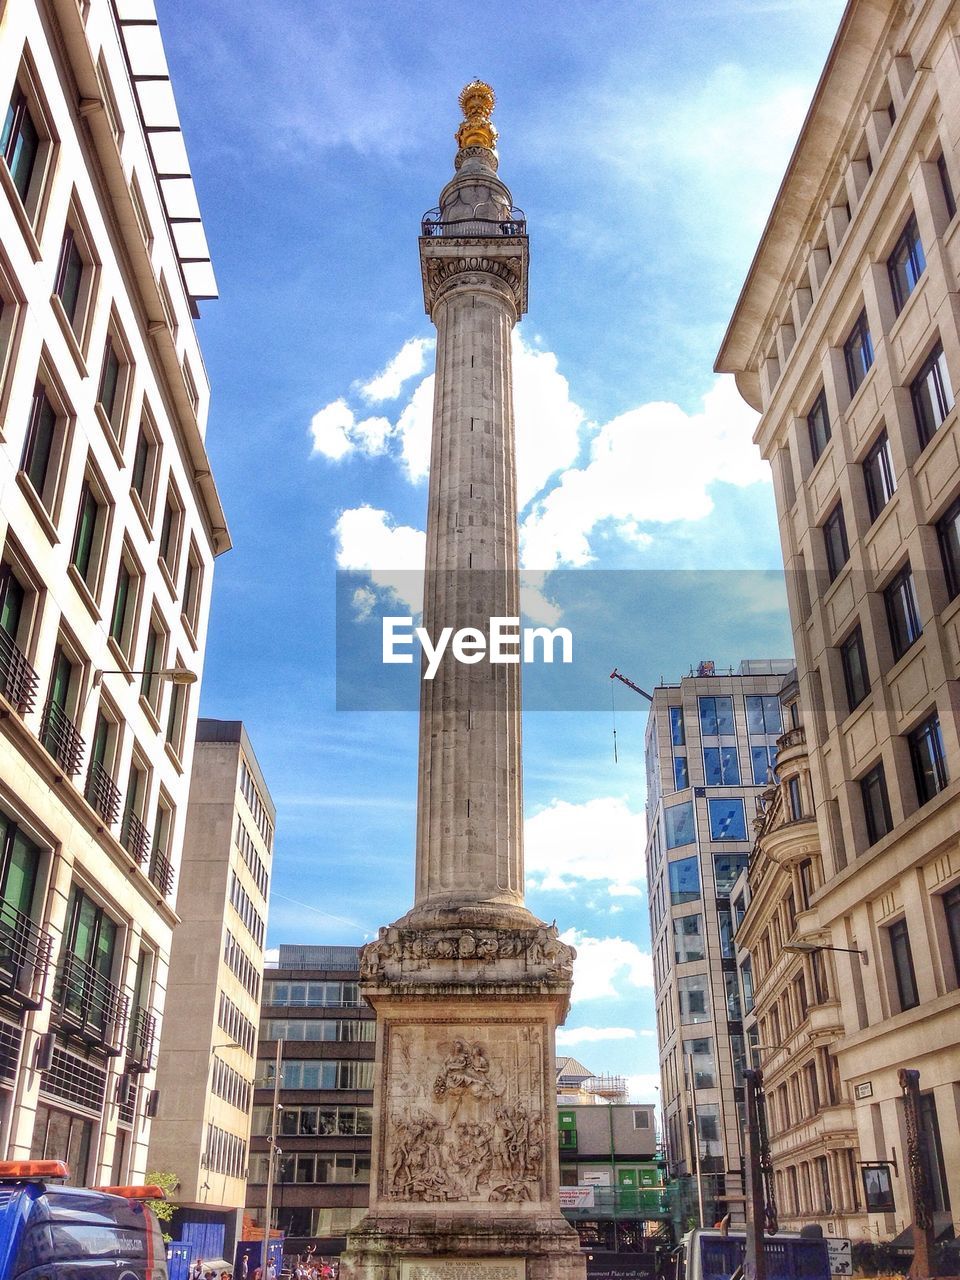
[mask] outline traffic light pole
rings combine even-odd
[[[761,1105],[762,1073],[757,1069],[744,1070],[746,1111],[746,1245],[743,1271],[745,1280],[766,1280],[766,1260],[764,1246],[765,1211],[761,1153],[762,1145],[762,1130],[759,1111]]]

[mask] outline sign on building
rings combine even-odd
[[[591,1186],[579,1186],[575,1187],[560,1187],[560,1209],[579,1209],[595,1207],[595,1188]]]
[[[852,1276],[852,1264],[851,1243],[849,1239],[841,1238],[827,1238],[826,1242],[828,1249],[830,1271],[832,1275],[841,1276]]]

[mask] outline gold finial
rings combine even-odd
[[[493,89],[483,81],[473,79],[459,94],[459,103],[465,119],[456,132],[455,137],[460,148],[478,146],[494,150],[498,135],[497,129],[491,122],[490,117],[496,101]]]

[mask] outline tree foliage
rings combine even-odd
[[[162,1200],[150,1200],[146,1202],[158,1219],[161,1225],[161,1232],[165,1243],[169,1243],[173,1238],[164,1228],[164,1224],[172,1221],[176,1206],[169,1198]],[[146,1184],[159,1186],[170,1196],[178,1189],[180,1184],[178,1176],[174,1173],[157,1171],[146,1174]]]

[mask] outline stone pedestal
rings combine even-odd
[[[556,927],[543,925],[522,908],[474,909],[434,913],[428,925],[422,908],[387,929],[362,952],[361,989],[378,1013],[373,1155],[369,1214],[351,1234],[340,1266],[343,1280],[580,1280],[586,1272],[576,1232],[558,1213],[559,1171],[555,1071],[555,1028],[566,1016],[574,951],[558,940]]]

